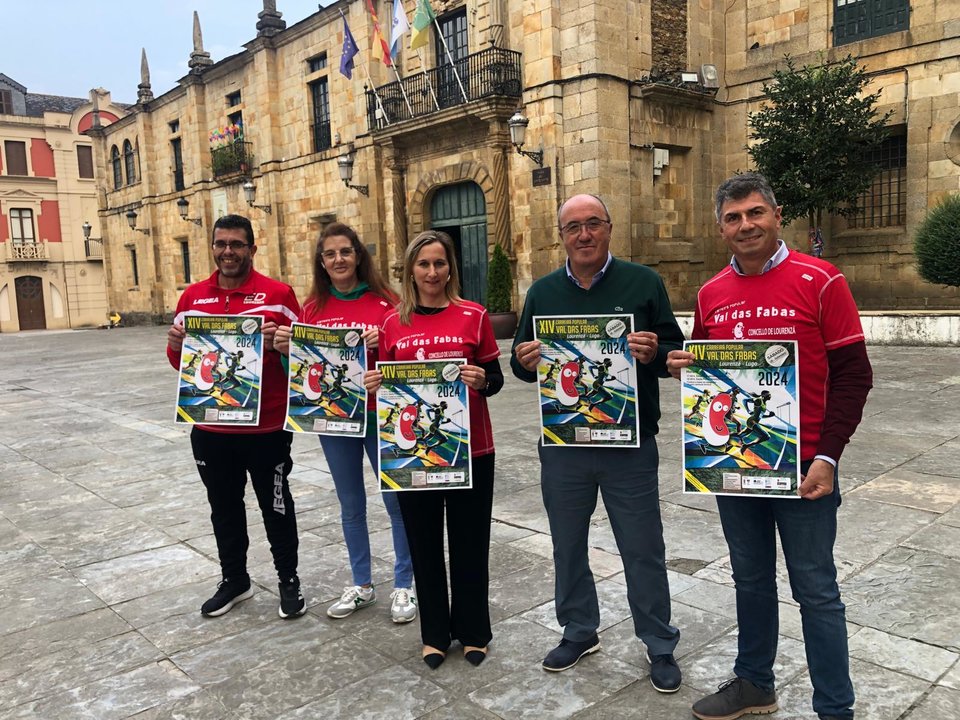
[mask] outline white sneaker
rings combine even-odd
[[[417,614],[416,598],[410,588],[395,588],[391,594],[391,618],[394,623],[406,623],[410,622],[416,618]]]
[[[338,619],[347,617],[357,610],[375,603],[376,601],[375,591],[373,587],[349,586],[351,587],[345,587],[340,599],[330,606],[327,610],[328,617]]]

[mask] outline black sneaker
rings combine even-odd
[[[280,597],[279,616],[284,619],[288,619],[302,615],[306,610],[306,604],[301,592],[299,579],[295,577],[288,581],[281,581],[278,586]]]
[[[693,715],[701,720],[734,720],[748,714],[760,715],[774,713],[778,708],[775,691],[764,691],[749,681],[741,678],[734,678],[720,685],[717,692],[702,699],[695,703],[692,708]]]
[[[240,602],[252,597],[253,593],[249,577],[242,579],[233,580],[225,578],[219,583],[216,593],[201,606],[201,614],[208,617],[215,617],[225,614]]]
[[[659,693],[672,693],[679,690],[682,678],[682,674],[673,654],[652,655],[647,651],[646,658],[650,665],[650,679],[653,686]]]
[[[564,638],[560,642],[558,646],[548,653],[542,663],[544,669],[553,672],[560,672],[575,666],[582,657],[595,652],[601,648],[598,635],[594,634],[585,641],[571,641]]]

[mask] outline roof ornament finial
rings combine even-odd
[[[92,103],[92,127],[98,129],[102,127],[99,106],[99,94],[98,89],[92,89],[90,92]]]
[[[281,32],[286,29],[286,22],[281,19],[282,13],[277,11],[275,0],[263,0],[263,11],[258,14],[259,19],[256,25],[257,33],[257,37],[271,37]]]
[[[205,68],[214,65],[209,53],[203,50],[202,35],[199,18],[197,11],[193,12],[193,50],[188,61],[188,66],[192,74],[201,74]]]
[[[149,69],[145,48],[142,48],[140,76],[141,78],[138,88],[137,99],[139,104],[144,104],[155,99],[151,87]]]

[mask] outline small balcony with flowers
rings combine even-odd
[[[244,140],[243,127],[239,124],[230,124],[210,130],[209,139],[211,158],[211,165],[213,177],[217,179],[228,178],[234,176],[245,176],[249,174],[254,163],[252,144]]]

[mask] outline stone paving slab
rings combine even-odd
[[[188,428],[173,424],[169,400],[176,379],[163,356],[164,328],[131,328],[118,330],[0,335],[0,469],[0,717],[113,718],[208,720],[231,718],[580,718],[687,719],[691,702],[730,676],[736,649],[734,593],[726,550],[712,498],[680,493],[678,387],[668,378],[661,383],[660,490],[673,610],[685,683],[676,695],[661,695],[649,683],[642,645],[634,636],[620,557],[601,501],[593,518],[589,552],[601,600],[601,650],[564,674],[545,674],[539,663],[560,638],[553,605],[552,546],[539,488],[535,391],[508,376],[505,391],[490,401],[497,448],[490,596],[494,635],[488,660],[477,669],[465,662],[457,645],[437,672],[420,662],[418,624],[395,625],[388,618],[394,559],[388,519],[368,469],[368,516],[379,603],[339,622],[326,617],[325,608],[351,580],[337,502],[325,458],[314,437],[295,437],[291,481],[301,535],[300,572],[309,609],[305,616],[286,623],[278,618],[276,576],[252,493],[248,493],[249,563],[256,593],[221,619],[202,618],[197,610],[220,578],[208,507],[189,452]],[[870,348],[876,375],[863,426],[843,456],[837,559],[846,604],[858,717],[870,720],[927,720],[960,717],[960,550],[960,374],[960,348]],[[781,710],[773,718],[813,720],[799,613],[780,567],[781,635],[777,667]],[[113,368],[111,385],[103,383],[100,369],[109,358]],[[50,418],[66,414],[72,421],[51,427]]]

